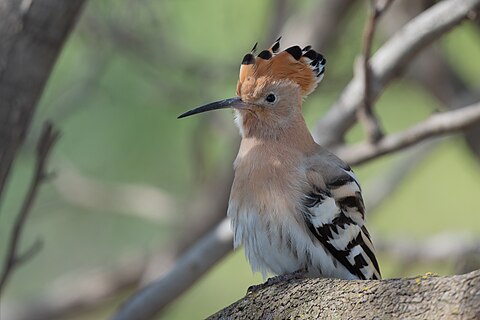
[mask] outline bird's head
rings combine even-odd
[[[313,50],[308,46],[302,49],[298,46],[293,46],[279,53],[280,37],[270,48],[262,51],[255,56],[256,46],[248,53],[243,58],[236,90],[237,96],[233,98],[218,101],[198,107],[179,116],[181,118],[206,111],[225,108],[231,108],[236,110],[237,116],[236,120],[244,136],[252,131],[272,132],[279,129],[284,128],[301,114],[301,108],[302,100],[308,96],[322,79],[324,74],[326,61],[322,55]]]

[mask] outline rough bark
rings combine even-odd
[[[1,195],[11,166],[17,152],[24,139],[32,118],[34,111],[57,57],[81,10],[84,0],[70,0],[66,1],[58,0],[0,0],[0,195]]]
[[[208,319],[480,319],[480,269],[471,273],[446,277],[439,277],[430,275],[420,276],[416,278],[363,281],[353,281],[334,279],[291,279],[274,283],[270,285],[267,283],[248,293],[245,297],[213,315]]]

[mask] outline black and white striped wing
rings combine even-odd
[[[310,231],[329,253],[355,277],[359,279],[381,279],[379,267],[374,253],[374,249],[368,232],[364,225],[364,218],[365,210],[359,183],[352,171],[344,170],[346,174],[331,182],[321,189],[313,185],[311,192],[306,195],[304,203],[305,207],[304,214],[305,221]]]

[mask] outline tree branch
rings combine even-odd
[[[37,145],[37,149],[35,169],[30,186],[18,215],[14,223],[8,246],[8,249],[0,279],[0,297],[8,280],[14,269],[35,255],[41,249],[41,243],[38,239],[25,253],[20,254],[18,249],[20,238],[28,216],[38,191],[39,186],[44,182],[47,177],[46,170],[46,163],[50,152],[54,144],[59,136],[59,132],[53,128],[52,124],[46,123],[42,134]]]
[[[213,315],[209,319],[320,319],[438,319],[442,318],[455,319],[477,319],[480,315],[480,270],[468,274],[446,277],[438,277],[429,275],[421,276],[416,278],[360,281],[333,279],[301,279],[291,278],[284,281],[275,281],[271,286],[267,283],[260,288],[248,293],[245,297]]]
[[[436,4],[413,19],[401,29],[377,51],[370,61],[372,72],[371,82],[372,86],[371,97],[372,101],[376,100],[388,83],[403,70],[410,60],[422,49],[430,44],[463,20],[468,18],[472,12],[478,12],[480,5],[480,0],[445,0]],[[331,146],[340,143],[345,133],[355,123],[355,113],[363,99],[363,79],[357,73],[342,93],[339,99],[316,125],[314,136],[318,143],[325,146]]]
[[[385,154],[394,152],[418,143],[428,138],[458,131],[467,128],[476,123],[480,122],[480,102],[470,106],[455,110],[433,115],[426,120],[402,132],[391,134],[385,137],[374,145],[364,142],[358,144],[337,149],[336,154],[345,161],[351,165],[357,165]]]
[[[233,242],[233,235],[230,228],[230,220],[225,218],[213,231],[202,238],[186,253],[178,260],[164,276],[148,285],[127,301],[113,318],[113,320],[145,320],[150,319],[168,304],[196,281],[208,270],[223,257],[232,250]]]
[[[84,0],[71,0],[67,1],[55,0],[33,0],[29,1],[3,0],[0,6],[0,145],[0,198],[2,193],[12,164],[19,147],[23,143],[38,101],[62,46],[74,25],[77,17],[81,10]]]

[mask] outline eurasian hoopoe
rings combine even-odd
[[[234,235],[234,246],[244,245],[245,253],[254,271],[260,271],[264,277],[270,272],[280,275],[300,271],[305,272],[309,276],[331,277],[347,279],[380,279],[381,275],[369,234],[364,224],[365,209],[358,180],[351,168],[336,156],[314,142],[301,113],[302,101],[313,91],[324,76],[326,59],[308,46],[303,49],[295,45],[279,53],[279,38],[270,48],[261,52],[255,57],[256,45],[243,59],[236,91],[238,96],[204,105],[182,114],[179,118],[215,109],[230,108],[235,109],[236,119],[242,138],[238,155],[234,163],[235,177],[232,187],[227,215],[231,218]]]

